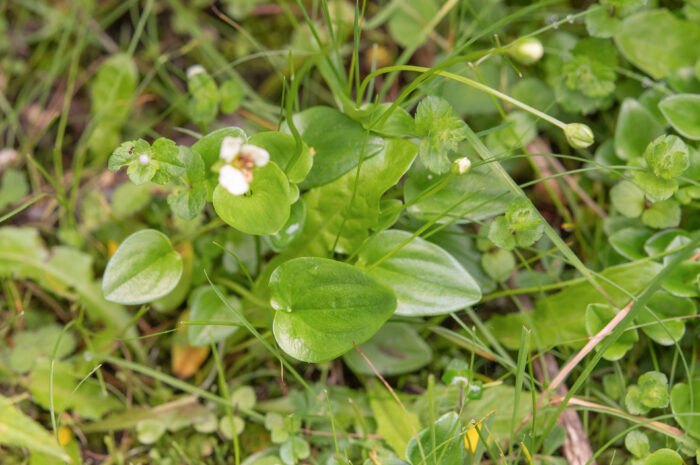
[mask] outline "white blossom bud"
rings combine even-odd
[[[466,157],[462,157],[455,160],[452,165],[451,170],[456,174],[463,174],[469,171],[471,167],[471,161]]]
[[[139,163],[142,165],[148,165],[150,161],[150,157],[146,154],[141,154],[138,159]]]
[[[206,73],[206,69],[201,65],[193,65],[188,68],[186,74],[188,79],[190,79],[194,76],[198,74]]]

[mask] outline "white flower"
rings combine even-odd
[[[138,159],[140,164],[145,166],[146,164],[147,166],[150,161],[150,157],[146,154],[141,154]]]
[[[206,69],[201,65],[193,65],[188,68],[186,74],[188,79],[190,79],[194,76],[198,74],[206,73]]]
[[[246,193],[249,189],[249,185],[245,178],[243,173],[239,170],[230,165],[224,165],[219,172],[219,184],[232,194],[235,195],[241,195]]]
[[[457,159],[453,161],[453,171],[457,174],[463,174],[470,170],[471,165],[471,161],[466,157],[462,157]]]
[[[256,166],[264,166],[270,161],[270,156],[268,151],[260,147],[248,144],[244,144],[241,148],[241,153],[244,157],[252,159]]]
[[[234,137],[228,136],[223,139],[221,144],[220,151],[220,159],[224,159],[227,163],[231,163],[234,159],[239,153],[241,149],[243,143],[243,139],[239,137]]]

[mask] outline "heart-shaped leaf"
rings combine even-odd
[[[417,237],[412,239],[410,232],[395,230],[387,230],[378,234],[365,246],[359,255],[358,265],[367,269],[368,273],[379,281],[393,289],[397,296],[398,304],[396,314],[415,316],[445,314],[471,305],[481,300],[481,292],[479,286],[467,271],[452,256],[437,245]]]
[[[213,199],[213,204],[218,216],[231,226],[244,233],[254,235],[268,235],[277,233],[285,224],[290,214],[290,194],[289,183],[284,173],[273,161],[263,167],[255,169],[249,193],[242,195],[233,195],[220,185],[215,188]]]
[[[428,364],[432,359],[432,352],[430,347],[411,326],[405,323],[391,323],[386,324],[368,341],[358,347],[380,374],[389,376],[412,372]],[[343,356],[344,360],[353,371],[360,374],[369,375],[375,374],[372,368],[357,351],[350,351]]]
[[[146,229],[130,235],[119,247],[110,260],[106,268],[102,284],[103,291],[106,299],[112,302],[136,305],[152,301],[166,295],[177,285],[183,270],[182,258],[173,248],[169,240],[164,234],[152,229]]]
[[[361,344],[375,334],[396,309],[396,297],[392,291],[367,274],[352,266],[332,260],[319,258],[298,258],[283,263],[270,276],[271,305],[277,310],[273,323],[273,333],[281,348],[296,359],[309,362],[320,362],[333,359],[352,349],[355,344]]]
[[[680,94],[667,97],[659,103],[659,107],[663,115],[676,131],[685,137],[695,140],[700,140],[700,95],[692,94]]]

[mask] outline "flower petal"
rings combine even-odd
[[[254,162],[256,166],[264,166],[270,161],[270,156],[268,151],[260,147],[254,145],[244,144],[241,148],[241,153],[245,156],[251,158]]]
[[[242,172],[230,165],[224,165],[219,172],[219,184],[232,194],[235,195],[241,195],[246,193],[249,189],[249,185],[246,181]]]
[[[220,149],[220,159],[224,160],[228,163],[232,162],[239,153],[241,149],[243,143],[243,139],[239,137],[235,137],[227,136],[222,141]]]

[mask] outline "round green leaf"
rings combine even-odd
[[[670,229],[658,232],[649,238],[644,245],[644,249],[649,256],[657,255],[663,253],[674,239],[680,236],[688,238],[690,237],[688,233],[679,229]]]
[[[290,215],[289,190],[289,184],[285,175],[273,161],[264,166],[254,170],[249,193],[242,195],[233,195],[220,185],[215,188],[213,199],[213,204],[216,212],[227,224],[244,233],[254,235],[268,235],[277,233],[285,224]]]
[[[667,97],[659,103],[659,107],[663,115],[676,131],[685,137],[695,140],[700,140],[700,95],[692,94],[680,94]]]
[[[650,229],[642,227],[629,227],[617,231],[609,237],[609,242],[616,251],[629,260],[636,260],[647,257],[644,249],[644,245],[654,232]]]
[[[310,448],[308,443],[304,439],[297,437],[291,438],[280,447],[280,457],[286,465],[292,465],[296,464],[301,460],[308,458],[310,454]]]
[[[691,390],[687,383],[679,383],[675,385],[671,391],[671,407],[677,423],[689,434],[694,437],[700,439],[700,379],[694,379],[692,385],[692,404],[691,401]]]
[[[418,370],[432,361],[432,352],[430,347],[411,326],[405,323],[390,323],[386,324],[368,341],[358,347],[380,374],[387,376],[409,373]],[[355,373],[373,376],[374,372],[370,366],[357,351],[350,351],[343,356],[344,361]]]
[[[684,297],[695,297],[700,295],[700,263],[695,261],[686,261],[677,266],[667,277],[663,282],[663,287],[673,295]]]
[[[320,362],[333,359],[352,349],[355,344],[361,344],[375,334],[396,309],[396,297],[392,291],[367,274],[352,266],[332,260],[319,258],[298,258],[283,263],[272,273],[269,283],[272,307],[276,309],[273,324],[273,333],[280,347],[288,354],[301,361]]]
[[[585,313],[585,324],[588,335],[591,336],[596,334],[604,328],[614,317],[617,312],[612,306],[605,304],[589,304]],[[638,334],[636,330],[629,330],[622,333],[618,340],[609,347],[605,352],[603,356],[606,360],[618,360],[638,341]]]
[[[163,233],[150,229],[135,232],[123,242],[111,258],[105,270],[102,287],[106,299],[115,303],[136,305],[152,301],[166,295],[177,285],[183,270],[182,258],[173,248],[169,240]]]
[[[401,315],[416,316],[444,314],[461,309],[476,303],[481,299],[481,292],[478,285],[467,271],[448,253],[436,245],[417,237],[412,239],[410,232],[395,230],[387,230],[379,233],[364,247],[359,255],[358,266],[366,268],[368,273],[382,283],[393,289],[396,294],[398,303],[396,313]]]
[[[246,134],[241,128],[235,127],[228,127],[226,128],[222,128],[209,133],[198,140],[198,141],[190,147],[201,155],[206,167],[206,172],[209,173],[211,166],[219,160],[219,155],[222,141],[226,136],[235,137],[246,139]]]
[[[166,432],[166,426],[162,421],[154,419],[144,419],[136,424],[137,437],[140,443],[149,445],[154,443]]]
[[[611,188],[610,193],[611,201],[616,210],[626,217],[631,218],[637,218],[642,214],[645,204],[644,191],[630,181],[622,181]]]
[[[664,449],[660,449],[656,451],[649,456],[644,463],[644,465],[685,465],[680,455],[676,452],[670,449]]]
[[[214,289],[207,285],[195,289],[191,294],[189,299],[190,311],[190,320],[198,322],[238,323],[238,319],[232,311],[228,309],[225,303],[219,298]],[[237,330],[239,326],[231,325],[232,326],[216,324],[218,325],[189,325],[187,333],[189,344],[193,346],[207,346],[212,342],[217,342],[226,338]],[[230,305],[240,310],[241,306],[239,300],[233,296],[228,298]]]
[[[290,164],[296,153],[296,140],[290,135],[285,133],[273,131],[257,133],[249,138],[247,143],[266,149],[270,155],[270,160],[276,163],[287,175],[290,181],[296,183],[303,181],[312,166],[313,160],[310,150],[306,144],[303,144],[301,153],[290,167]]]

